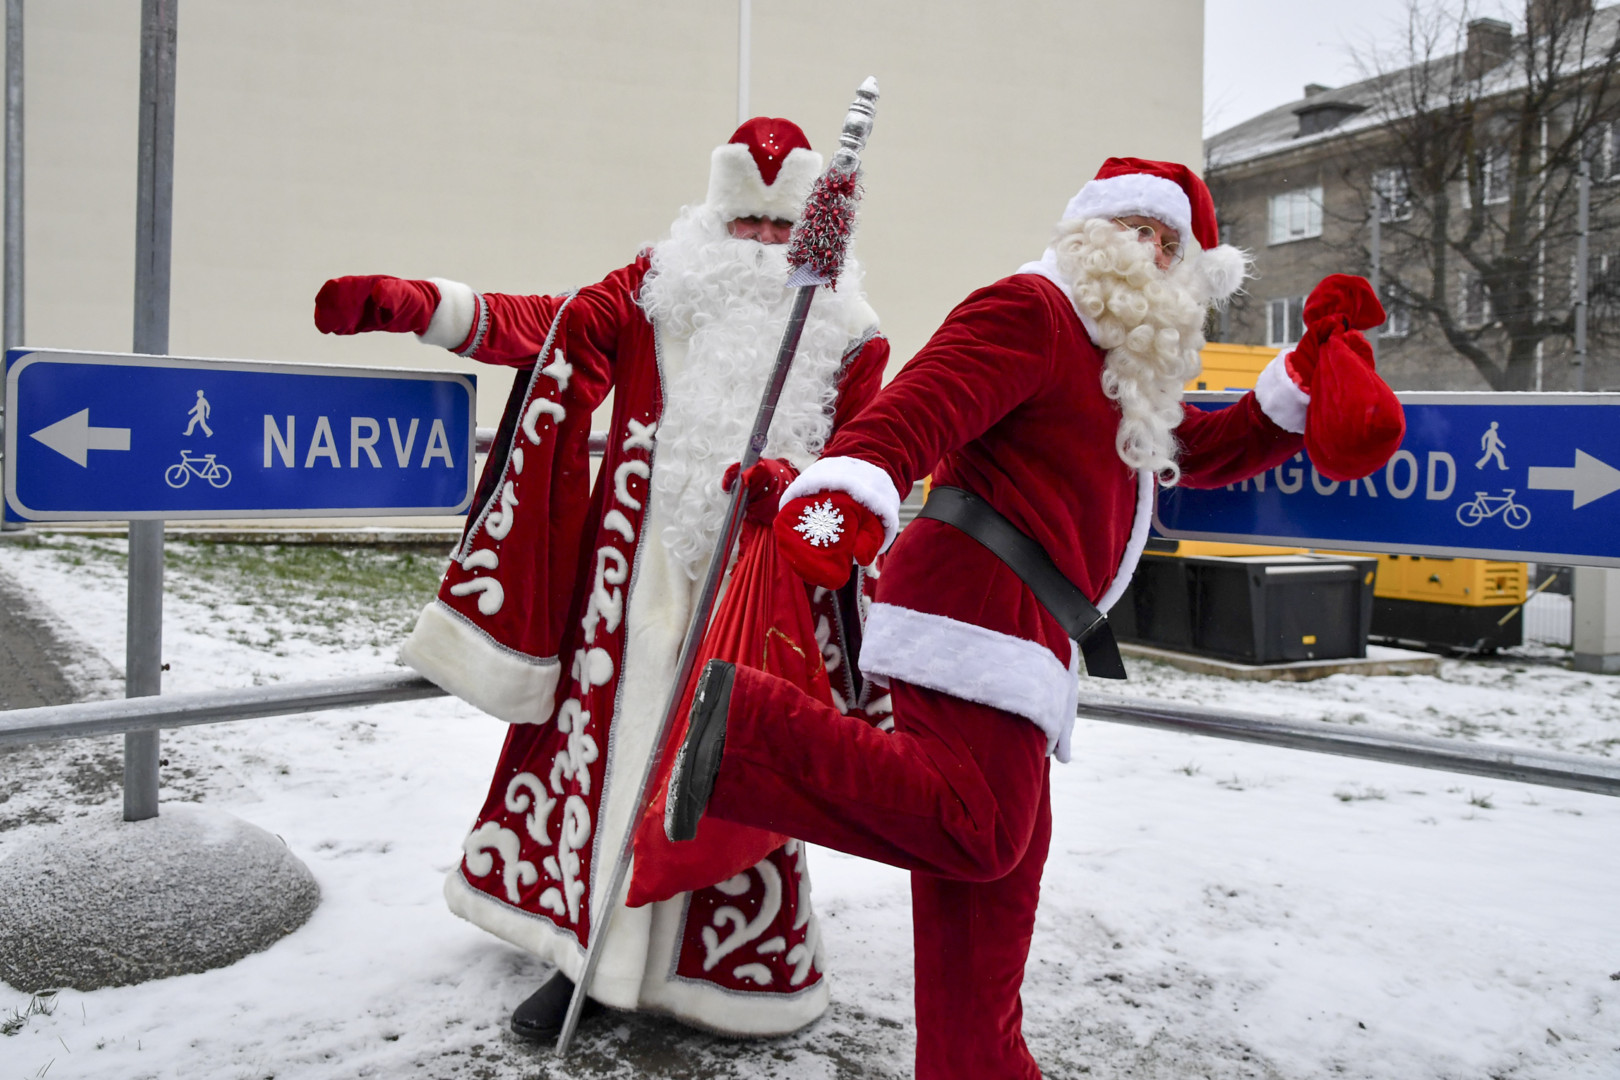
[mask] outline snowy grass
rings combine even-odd
[[[1620,1067],[1620,799],[1085,721],[1077,731],[1075,763],[1053,768],[1054,836],[1025,990],[1026,1034],[1048,1077],[1614,1079]],[[826,1018],[790,1039],[728,1043],[657,1018],[609,1014],[587,1028],[566,1063],[505,1033],[505,1015],[542,976],[536,962],[447,914],[439,895],[504,734],[501,725],[456,702],[439,700],[186,729],[164,734],[164,799],[206,801],[284,837],[320,880],[324,901],[308,924],[270,949],[220,971],[89,993],[61,991],[49,1012],[33,1008],[32,988],[0,988],[0,1017],[27,1021],[0,1041],[0,1076],[97,1077],[893,1077],[910,1075],[910,909],[905,874],[824,850],[811,854],[835,1003]],[[179,692],[382,670],[442,568],[442,551],[170,543],[165,616],[165,689]],[[1313,683],[1234,683],[1137,660],[1119,692],[1452,738],[1620,756],[1620,681],[1565,671],[1551,649],[1443,666],[1438,676],[1339,676]],[[124,648],[123,541],[45,536],[0,547],[0,567],[67,628],[86,695],[116,694]],[[0,859],[18,840],[117,810],[115,739],[37,748],[38,773],[0,817]]]

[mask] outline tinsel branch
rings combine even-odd
[[[858,169],[848,171],[832,168],[817,179],[791,235],[788,262],[793,271],[807,268],[831,288],[836,289],[855,224],[856,210],[861,193]]]

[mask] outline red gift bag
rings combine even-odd
[[[783,677],[824,703],[831,704],[830,686],[816,637],[805,584],[779,555],[770,528],[745,520],[739,554],[731,579],[705,636],[694,673],[710,658],[722,658]],[[667,841],[663,826],[670,768],[686,732],[685,719],[690,709],[696,677],[684,694],[656,782],[655,795],[635,834],[633,870],[627,905],[635,907],[721,882],[752,866],[790,839],[784,835],[709,818],[701,820],[694,840],[677,844]]]

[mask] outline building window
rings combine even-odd
[[[1323,188],[1317,186],[1271,196],[1269,202],[1269,243],[1276,244],[1321,236],[1323,229]]]
[[[1397,283],[1385,284],[1381,290],[1381,299],[1386,315],[1386,320],[1378,332],[1382,338],[1405,338],[1411,333],[1411,311],[1408,305],[1402,300],[1400,287]]]
[[[1620,179],[1620,160],[1616,160],[1617,123],[1609,122],[1597,126],[1587,134],[1583,148],[1583,153],[1591,163],[1590,175],[1593,182],[1605,182]]]
[[[1460,277],[1460,297],[1459,312],[1461,320],[1466,326],[1479,327],[1484,325],[1491,320],[1491,307],[1489,294],[1481,275],[1465,271]]]
[[[1372,190],[1379,199],[1380,221],[1386,223],[1409,220],[1412,216],[1413,210],[1410,187],[1405,170],[1397,168],[1376,170],[1372,175]]]
[[[1509,199],[1511,184],[1510,156],[1506,148],[1496,147],[1480,151],[1478,159],[1483,203],[1487,205],[1504,203]]]
[[[1268,305],[1268,345],[1279,347],[1293,345],[1299,341],[1303,333],[1303,316],[1304,296],[1272,299]]]

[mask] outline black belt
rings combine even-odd
[[[1042,546],[1006,519],[985,500],[965,490],[950,486],[933,486],[919,517],[940,521],[963,531],[999,558],[1029,587],[1037,600],[1055,618],[1069,636],[1079,643],[1089,676],[1125,680],[1126,672],[1111,628],[1105,617],[1056,566]]]

